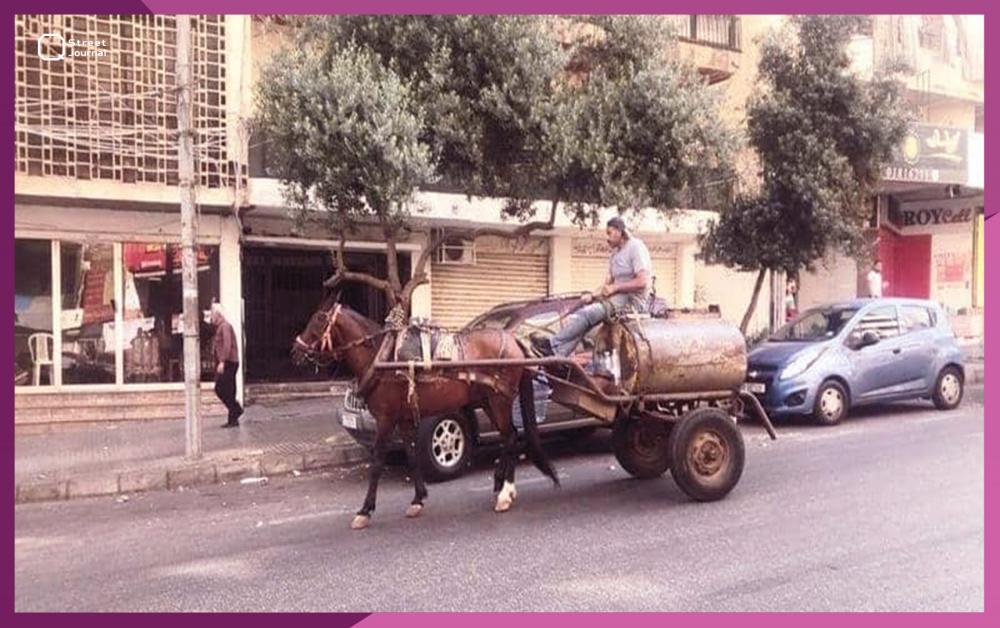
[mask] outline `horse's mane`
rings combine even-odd
[[[373,333],[382,328],[379,324],[354,310],[345,304],[341,304],[341,314],[345,315],[359,325],[365,333]]]

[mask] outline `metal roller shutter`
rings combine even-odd
[[[549,277],[548,241],[544,239],[531,239],[521,249],[517,249],[515,243],[501,238],[481,238],[475,243],[475,264],[453,264],[433,262],[431,275],[432,317],[437,324],[452,328],[459,328],[476,316],[501,303],[544,297],[548,295]]]
[[[573,291],[592,291],[602,285],[608,273],[609,248],[604,240],[597,238],[574,238],[573,243],[572,277],[571,284]],[[650,238],[641,238],[650,250],[657,295],[671,304],[676,303],[677,279],[677,245],[664,241],[660,241]]]

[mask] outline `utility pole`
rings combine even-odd
[[[196,251],[198,220],[195,204],[194,158],[192,117],[193,113],[192,16],[179,14],[176,18],[177,38],[176,80],[178,135],[178,168],[181,211],[183,323],[183,343],[185,406],[185,456],[190,459],[199,459],[202,455],[202,436],[200,406],[200,328],[198,297],[198,275]]]

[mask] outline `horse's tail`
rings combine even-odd
[[[542,447],[537,425],[534,394],[533,375],[530,371],[524,369],[519,384],[519,400],[527,446],[527,452],[533,463],[543,474],[547,476],[558,486],[560,482],[557,473],[550,463]]]

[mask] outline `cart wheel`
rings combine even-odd
[[[698,501],[714,501],[725,497],[736,485],[742,474],[745,458],[745,450],[742,436],[734,421],[723,411],[717,408],[699,408],[688,413],[673,429],[669,448],[673,461],[671,472],[677,485],[691,498]]]
[[[645,479],[660,477],[670,466],[670,452],[669,447],[671,426],[661,421],[649,420],[623,419],[616,422],[612,432],[612,445],[614,454],[624,470],[636,478]]]

